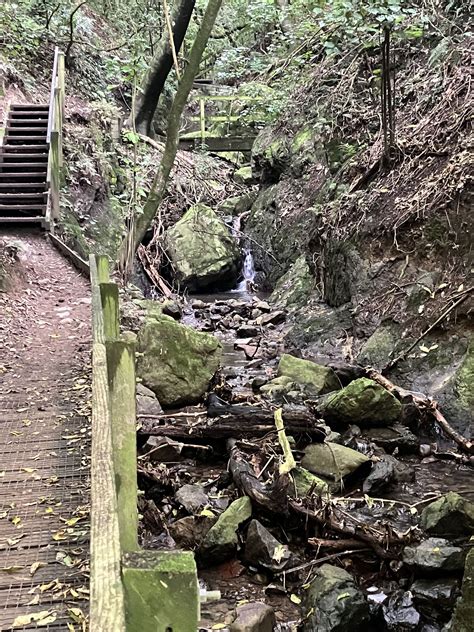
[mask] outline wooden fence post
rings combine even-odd
[[[119,297],[118,286],[114,283],[100,283],[99,286],[100,290],[103,313],[104,328],[105,340],[118,340],[120,330],[119,321]]]
[[[206,136],[206,132],[205,109],[205,100],[201,97],[199,101],[200,107],[200,127],[201,141],[203,147],[205,144]]]
[[[133,341],[123,340],[106,342],[111,415],[112,437],[114,467],[118,506],[118,515],[120,530],[120,541],[122,551],[133,551],[138,549],[137,472],[136,429],[136,409],[135,346]]]
[[[95,256],[97,271],[98,283],[107,283],[110,281],[109,266],[109,258],[105,255],[97,255]]]

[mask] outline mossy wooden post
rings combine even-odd
[[[97,269],[97,273],[98,283],[108,283],[110,280],[109,265],[109,261],[107,255],[96,255],[95,260]]]
[[[113,457],[118,506],[118,514],[120,530],[120,542],[122,551],[133,551],[138,549],[137,531],[138,527],[137,488],[136,415],[135,392],[136,388],[135,367],[135,352],[134,343],[130,340],[120,340],[106,342],[111,414]]]
[[[193,552],[171,551],[141,551],[143,552],[125,554],[122,560],[122,571],[125,591],[127,632],[193,632],[197,630],[199,615],[199,588]]]
[[[200,128],[201,142],[202,146],[204,146],[206,138],[206,133],[205,110],[205,103],[204,99],[200,98],[199,102],[200,108]]]
[[[118,286],[114,283],[101,283],[99,284],[103,313],[105,340],[118,340],[120,330],[119,323],[119,299]]]

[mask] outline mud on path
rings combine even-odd
[[[45,630],[82,629],[82,621],[87,614],[88,578],[89,469],[90,448],[89,409],[90,296],[87,282],[54,248],[41,233],[2,232],[2,240],[18,247],[20,265],[11,292],[0,294],[0,631],[36,629],[38,624]]]

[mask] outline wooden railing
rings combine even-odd
[[[64,54],[56,46],[54,56],[53,69],[50,94],[48,123],[47,134],[47,142],[49,146],[47,177],[47,181],[49,186],[47,210],[46,215],[47,222],[52,229],[54,220],[58,219],[60,208],[60,189],[63,182],[63,167],[62,134],[64,111],[65,83],[65,63]]]
[[[90,632],[196,632],[199,615],[199,589],[193,552],[140,550],[138,543],[136,421],[135,398],[136,391],[134,334],[120,335],[118,286],[110,281],[107,257],[91,255],[89,262],[92,297],[92,325],[93,337],[92,372],[92,442],[91,465],[91,557]]]

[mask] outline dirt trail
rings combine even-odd
[[[17,231],[1,235],[3,240],[18,245],[22,264],[21,274],[11,293],[0,295],[0,630],[10,630],[16,617],[42,612],[39,622],[44,630],[65,630],[68,622],[76,626],[87,610],[88,577],[89,445],[89,403],[90,299],[88,283],[54,248],[41,234],[34,235]],[[15,629],[26,630],[37,628],[34,620],[22,627],[20,618]]]

